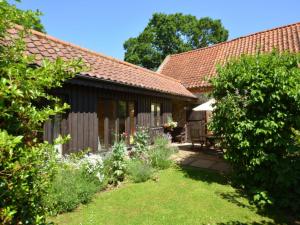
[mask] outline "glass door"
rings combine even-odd
[[[135,102],[119,101],[107,99],[99,99],[98,106],[98,133],[99,149],[101,152],[101,149],[106,150],[113,145],[116,140],[120,140],[121,136],[126,136],[125,140],[127,144],[133,144],[133,137],[135,132],[136,122],[136,106]]]

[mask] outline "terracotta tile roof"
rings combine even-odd
[[[183,53],[171,55],[166,58],[160,67],[158,71],[163,74],[181,80],[182,84],[189,89],[203,87],[209,87],[210,85],[207,81],[210,77],[216,74],[216,65],[223,62],[223,63],[230,58],[239,56],[242,54],[253,54],[259,50],[265,52],[271,51],[275,48],[281,51],[287,50],[293,52],[300,52],[300,22],[297,23],[272,29],[256,33],[238,38],[211,46],[190,51]]]
[[[182,85],[180,81],[153,71],[148,70],[135,65],[106,56],[78,46],[60,40],[48,35],[35,31],[31,31],[31,34],[25,39],[27,47],[27,53],[35,55],[37,60],[40,60],[44,58],[54,59],[58,57],[69,60],[69,59],[82,58],[85,63],[89,66],[89,71],[83,72],[82,74],[108,81],[131,86],[137,87],[169,94],[177,96],[192,97],[192,98],[196,97]],[[19,29],[23,28],[17,25],[16,28],[9,31],[12,35],[17,35]]]

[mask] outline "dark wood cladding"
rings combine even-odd
[[[78,83],[72,83],[68,82],[61,89],[54,91],[58,95],[64,95],[71,107],[64,117],[64,118],[61,124],[61,131],[63,135],[70,134],[71,140],[63,146],[63,152],[66,153],[75,152],[86,148],[90,148],[94,151],[98,151],[98,106],[99,99],[121,100],[135,102],[137,111],[135,119],[137,126],[150,127],[151,119],[151,102],[156,102],[161,104],[162,109],[162,123],[166,123],[168,117],[172,115],[172,106],[171,99],[164,96],[143,94],[141,93],[128,92],[103,88],[95,86],[81,85]],[[50,123],[46,123],[44,127],[44,139],[49,141],[53,140]],[[106,127],[108,125],[104,122]]]

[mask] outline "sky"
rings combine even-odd
[[[17,4],[18,8],[35,10],[38,9],[43,12],[42,21],[48,34],[60,39],[119,59],[123,59],[124,55],[123,43],[130,37],[135,37],[143,31],[153,13],[160,12],[169,14],[179,12],[185,14],[190,14],[199,18],[208,16],[214,19],[220,19],[225,27],[229,32],[229,39],[276,27],[293,23],[300,22],[300,0],[204,0],[100,0],[22,0],[22,4]]]

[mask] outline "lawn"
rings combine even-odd
[[[60,215],[51,219],[55,222],[61,225],[65,224],[72,225],[78,224],[87,225],[105,225],[124,224],[137,225],[146,224],[153,225],[155,224],[164,225],[212,224],[273,224],[273,220],[258,214],[254,207],[250,206],[247,200],[239,195],[236,190],[226,183],[226,179],[220,175],[212,172],[190,168],[180,169],[172,168],[159,172],[157,181],[150,181],[138,184],[128,183],[123,185],[119,188],[97,194],[92,203],[80,207],[73,212]]]

